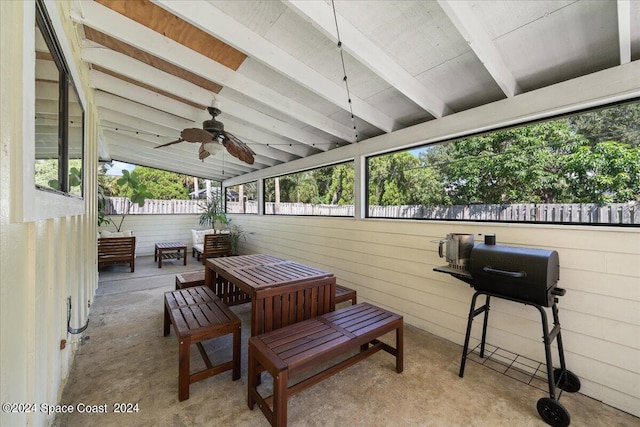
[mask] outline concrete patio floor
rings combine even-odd
[[[269,426],[260,409],[249,410],[246,403],[247,387],[247,344],[250,307],[246,305],[231,308],[242,319],[242,379],[233,382],[229,371],[191,385],[189,400],[178,402],[178,346],[174,333],[163,338],[163,292],[174,290],[175,273],[203,269],[202,265],[189,256],[187,266],[176,260],[163,261],[163,269],[158,269],[151,256],[137,258],[135,274],[125,266],[108,267],[100,272],[99,287],[90,312],[90,324],[84,335],[91,337],[78,350],[61,399],[62,404],[106,405],[106,414],[71,413],[57,415],[54,426]],[[536,410],[536,401],[549,395],[545,384],[535,380],[542,389],[522,382],[477,363],[467,363],[464,379],[458,377],[461,346],[405,324],[404,372],[398,375],[394,369],[394,358],[383,351],[290,398],[287,419],[290,426],[545,426]],[[560,402],[570,413],[572,426],[640,426],[640,419],[578,393],[563,393]],[[230,353],[231,339],[227,336],[206,343],[205,347],[210,355],[226,358]],[[113,404],[137,404],[137,412],[115,413]],[[197,351],[192,352],[192,370],[204,366]],[[388,336],[383,339],[391,344],[394,337]],[[263,376],[267,390],[270,381]]]

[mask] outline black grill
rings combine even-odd
[[[469,264],[469,270],[472,280],[471,284],[476,290],[485,291],[549,307],[553,304],[554,297],[563,294],[562,290],[555,288],[559,278],[559,257],[557,252],[553,250],[525,248],[497,245],[479,244],[472,249]]]
[[[485,236],[485,243],[469,248],[458,246],[456,250],[461,248],[464,253],[456,255],[454,260],[468,258],[468,268],[461,267],[455,262],[449,265],[434,268],[435,271],[447,273],[471,285],[476,291],[472,298],[468,319],[459,376],[463,377],[468,350],[473,319],[481,314],[483,318],[482,336],[480,346],[480,357],[484,359],[484,352],[491,298],[496,297],[534,306],[540,313],[543,330],[543,334],[549,391],[549,398],[541,398],[537,404],[538,413],[545,422],[555,427],[567,427],[570,422],[569,412],[559,403],[560,394],[556,394],[557,388],[571,393],[580,390],[580,382],[577,376],[566,369],[557,304],[559,296],[565,295],[565,290],[556,287],[559,277],[559,257],[557,251],[551,250],[495,245],[495,236]],[[560,368],[554,369],[551,352],[551,342],[557,341]],[[553,328],[549,328],[546,312],[543,307],[551,307],[553,318]],[[476,308],[477,298],[482,295],[486,297],[484,306]],[[441,245],[439,251],[443,255]]]

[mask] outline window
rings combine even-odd
[[[640,102],[629,102],[555,119],[491,132],[454,141],[368,158],[367,163],[367,211],[369,217],[516,222],[640,225]]]
[[[79,197],[83,196],[84,112],[81,104],[61,48],[55,34],[53,26],[42,1],[37,1],[36,5],[35,38],[35,187],[40,190],[57,192]]]
[[[253,180],[253,182],[226,187],[226,213],[257,214],[258,212],[258,205],[257,182]]]
[[[310,215],[333,216],[354,216],[354,161],[328,166],[273,178],[265,179],[264,197],[265,201],[264,213],[280,215]]]

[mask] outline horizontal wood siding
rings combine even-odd
[[[154,254],[155,243],[176,241],[181,242],[187,245],[187,253],[191,252],[192,244],[191,229],[205,229],[198,222],[199,215],[193,214],[185,214],[183,215],[126,215],[120,230],[123,231],[131,230],[137,241],[136,255],[142,256]],[[105,230],[115,232],[116,228],[111,223],[109,226],[101,227],[100,231]],[[119,225],[121,216],[113,216],[112,219]]]
[[[582,393],[636,415],[640,415],[640,230],[605,227],[454,223],[367,219],[232,215],[233,221],[248,232],[246,242],[240,242],[241,253],[268,253],[334,272],[341,284],[357,290],[359,301],[372,303],[404,315],[407,323],[459,344],[463,343],[466,321],[473,288],[447,275],[435,272],[433,268],[446,263],[438,255],[435,241],[452,232],[497,235],[498,244],[554,249],[559,252],[561,266],[559,286],[568,290],[558,303],[568,366],[583,381]],[[540,315],[534,308],[503,300],[495,300],[492,304],[488,341],[492,344],[539,361],[544,361]],[[480,330],[478,321],[474,323],[472,344],[479,342]],[[553,358],[557,364],[557,350]]]

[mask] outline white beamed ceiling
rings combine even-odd
[[[623,0],[533,1],[344,1],[334,2],[352,105],[348,102],[331,1],[192,1],[148,0],[132,1],[93,0],[75,2],[71,18],[79,24],[77,33],[84,37],[82,57],[89,65],[104,137],[104,157],[216,180],[223,180],[355,143],[366,144],[369,138],[442,117],[639,59],[640,53],[640,2]],[[198,144],[185,142],[157,150],[153,147],[177,139],[183,127],[199,127],[209,116],[205,109],[216,98],[223,113],[216,118],[226,124],[224,128],[248,144],[256,153],[254,165],[248,165],[220,150],[203,162],[197,159]]]

